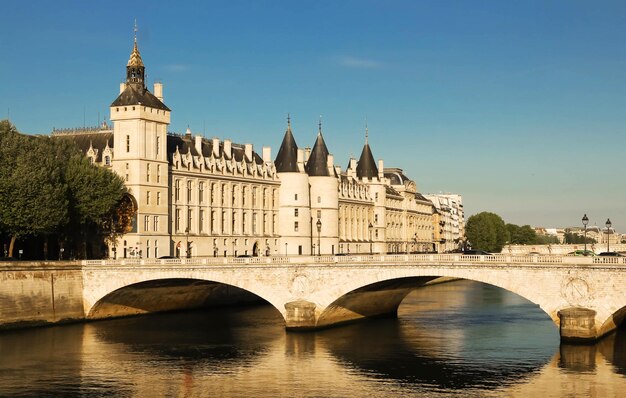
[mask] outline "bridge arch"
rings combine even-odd
[[[513,293],[535,304],[550,317],[557,327],[559,327],[558,306],[545,290],[529,288],[534,284],[519,279],[518,274],[514,278],[504,273],[477,272],[461,268],[410,268],[400,267],[395,270],[388,270],[382,275],[378,272],[371,272],[367,278],[353,278],[340,289],[335,289],[332,296],[320,297],[319,305],[320,311],[317,326],[322,327],[344,322],[352,321],[360,318],[390,315],[395,315],[400,304],[411,291],[441,277],[468,280],[483,283],[497,287]]]
[[[91,289],[90,299],[85,301],[85,312],[87,319],[100,319],[168,311],[199,308],[221,305],[243,304],[264,301],[268,303],[282,315],[281,304],[261,289],[253,289],[248,286],[214,278],[210,278],[199,276],[182,277],[178,275],[167,276],[163,275],[146,278],[135,278],[135,280],[121,279],[116,284],[113,280],[97,289]]]
[[[605,335],[626,322],[626,305],[619,309],[610,316],[606,320],[601,326],[599,332],[600,335]]]

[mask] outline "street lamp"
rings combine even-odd
[[[186,233],[186,258],[190,258],[189,247],[189,236],[190,230],[188,225],[185,231]]]
[[[605,224],[607,228],[607,252],[610,252],[609,247],[610,249],[610,244],[609,246],[610,240],[610,229],[612,224],[610,220],[610,219],[607,218],[606,224]]]
[[[318,235],[318,256],[321,255],[320,238],[321,231],[322,225],[321,221],[318,217],[316,224]]]
[[[585,213],[582,219],[582,222],[584,226],[584,245],[585,243],[584,250],[584,254],[586,257],[587,253],[587,227],[589,219],[588,218],[586,214]]]
[[[370,255],[372,255],[372,236],[373,226],[371,222],[370,222],[368,226],[370,242]]]

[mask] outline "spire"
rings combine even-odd
[[[318,127],[318,133],[316,141],[311,152],[305,168],[306,171],[309,176],[330,176],[328,169],[328,157],[329,153],[322,135],[321,126],[321,115]]]
[[[162,98],[158,98],[147,89],[145,77],[146,77],[145,68],[138,49],[137,38],[137,34],[138,28],[135,20],[134,31],[134,40],[133,49],[126,67],[126,81],[122,87],[122,91],[116,99],[110,106],[142,105],[157,109],[161,109],[167,111],[171,110],[162,102]]]
[[[297,162],[297,156],[298,148],[291,130],[290,119],[290,115],[287,116],[287,128],[280,148],[274,163],[277,172],[299,172]]]
[[[378,177],[378,170],[372,153],[368,141],[368,129],[366,123],[365,143],[356,168],[356,173],[358,178],[367,178],[369,179]]]
[[[127,78],[126,80],[127,84],[134,84],[141,85],[141,87],[145,87],[145,67],[138,49],[137,40],[137,32],[138,30],[136,21],[135,19],[134,32],[134,45],[129,60],[127,64]]]

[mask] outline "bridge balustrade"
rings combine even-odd
[[[169,259],[129,259],[107,260],[84,260],[79,263],[88,266],[109,266],[178,265],[274,265],[297,264],[362,264],[379,263],[393,265],[418,263],[423,264],[473,264],[497,265],[516,264],[582,264],[595,265],[593,264],[619,265],[626,264],[626,257],[593,257],[549,255],[518,255],[504,254],[482,255],[442,254],[366,254],[360,255],[334,256],[330,255],[312,256],[244,257],[240,258],[226,257],[208,257]]]

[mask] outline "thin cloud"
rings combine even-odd
[[[371,59],[354,57],[352,56],[342,56],[338,57],[338,63],[342,66],[350,68],[371,69],[378,69],[383,68],[384,64],[378,61]]]

